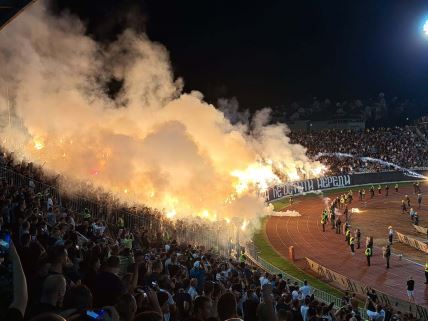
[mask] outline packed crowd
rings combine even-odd
[[[385,170],[390,169],[388,166],[372,162],[366,162],[359,159],[357,157],[370,157],[393,163],[406,168],[411,168],[424,167],[428,166],[428,146],[425,140],[417,134],[415,130],[408,127],[396,127],[392,128],[383,128],[360,130],[325,130],[318,132],[302,133],[304,132],[290,132],[291,142],[301,144],[307,148],[307,153],[311,158],[315,158],[319,153],[345,153],[357,156],[354,158],[343,158],[335,156],[324,156],[319,158],[321,162],[326,163],[334,174]]]
[[[344,295],[341,308],[315,300],[311,285],[292,282],[283,275],[270,275],[248,263],[244,253],[233,258],[221,256],[211,249],[177,242],[174,233],[167,234],[161,224],[149,229],[127,229],[120,218],[114,226],[93,216],[86,210],[80,212],[61,207],[55,198],[48,194],[37,193],[31,185],[22,187],[14,184],[2,177],[0,189],[0,227],[2,242],[0,267],[1,311],[0,317],[6,320],[144,320],[180,321],[193,320],[298,321],[361,321],[356,295]],[[373,299],[367,302],[373,320],[415,320],[411,315],[402,315],[390,307],[382,307]],[[25,173],[29,174],[28,164],[17,167]],[[8,249],[5,243],[10,232],[11,238]]]

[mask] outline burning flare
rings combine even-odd
[[[232,124],[223,112],[204,101],[201,92],[182,93],[183,80],[174,78],[166,49],[160,44],[151,42],[146,35],[127,30],[114,42],[102,47],[86,35],[83,24],[75,17],[63,15],[59,18],[49,15],[42,2],[36,2],[0,33],[0,88],[9,88],[7,97],[0,93],[0,129],[5,147],[14,152],[16,156],[44,165],[44,169],[60,174],[64,177],[91,183],[94,187],[101,187],[128,202],[141,202],[163,210],[167,218],[195,216],[211,221],[238,217],[244,222],[241,228],[246,229],[249,221],[272,212],[258,192],[284,180],[296,180],[323,174],[322,164],[307,159],[305,147],[292,144],[287,136],[288,128],[283,124],[270,124],[269,109],[258,110],[250,121]],[[123,87],[113,101],[104,91],[105,85],[102,81],[113,78],[123,80]],[[6,107],[9,99],[13,99],[12,121],[1,123],[11,111]],[[73,191],[74,184],[68,184],[67,190]]]

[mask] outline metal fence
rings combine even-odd
[[[289,279],[293,283],[297,282],[299,287],[303,285],[303,281],[292,276],[283,271],[277,267],[271,264],[259,256],[259,252],[253,243],[249,242],[246,246],[245,252],[248,259],[261,268],[267,272],[274,275],[282,274],[283,278]],[[334,308],[337,309],[342,306],[342,299],[336,296],[322,290],[312,287],[314,296],[317,300],[323,302],[327,304],[334,302]],[[362,317],[363,318],[367,319],[366,309],[359,308],[359,312]]]

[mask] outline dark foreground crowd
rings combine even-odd
[[[405,127],[395,127],[393,128],[382,128],[359,130],[339,130],[333,129],[307,133],[295,131],[290,133],[291,142],[300,144],[307,148],[307,154],[313,158],[320,153],[346,153],[357,157],[353,158],[342,158],[334,156],[324,156],[319,159],[329,166],[333,174],[372,171],[374,172],[393,168],[378,163],[361,161],[358,157],[370,157],[393,163],[406,168],[411,168],[424,167],[428,166],[428,146],[426,141],[418,135],[415,128]]]
[[[344,295],[341,308],[315,300],[311,285],[293,283],[283,275],[270,275],[251,265],[243,254],[236,258],[228,258],[220,256],[211,250],[189,244],[177,244],[173,234],[167,236],[160,225],[150,230],[131,230],[124,228],[122,220],[118,222],[119,226],[113,226],[93,217],[85,210],[81,213],[62,208],[49,194],[35,193],[32,186],[19,187],[2,178],[0,185],[0,229],[2,237],[0,267],[0,319],[9,321],[20,320],[49,320],[192,321],[221,321],[230,320],[265,321],[362,321],[356,295]],[[365,309],[371,320],[381,321],[400,320],[417,320],[410,314],[402,314],[391,307],[380,305],[375,292],[369,291]],[[8,249],[5,243],[10,232],[11,239]]]

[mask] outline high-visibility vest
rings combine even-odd
[[[119,217],[118,220],[117,224],[118,228],[123,228],[124,226],[124,222],[123,218]]]
[[[425,263],[425,272],[427,272],[428,274],[428,263]]]
[[[351,236],[349,240],[349,244],[352,245],[354,244],[354,237]]]
[[[372,254],[371,248],[369,247],[367,247],[365,251],[365,255],[367,256],[371,256]]]
[[[350,231],[348,228],[346,231],[346,235],[345,233],[346,236],[350,236]]]

